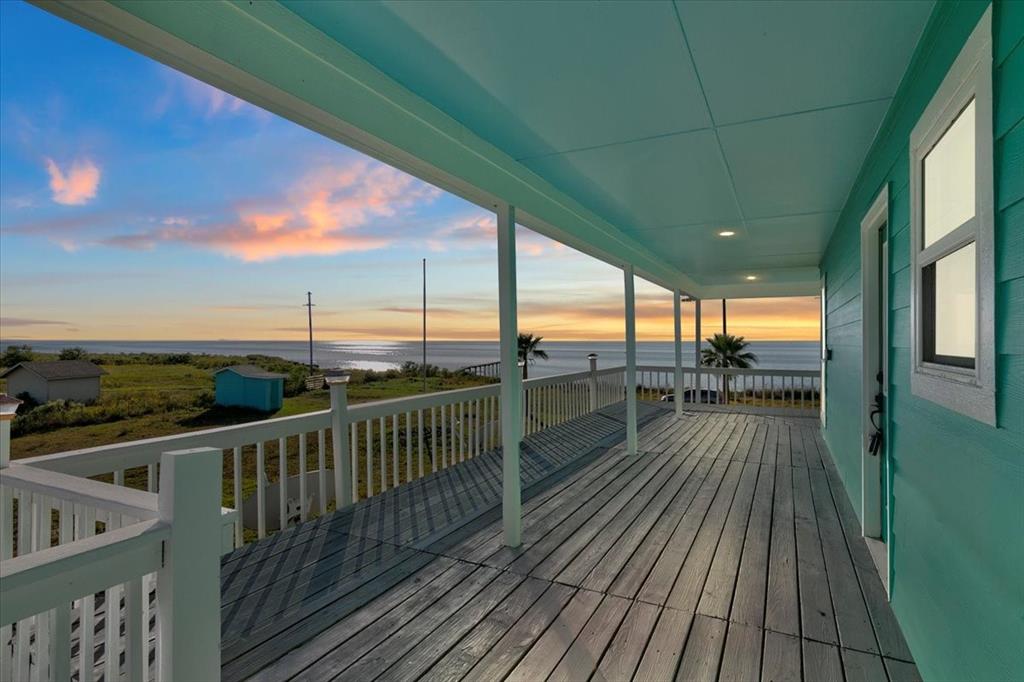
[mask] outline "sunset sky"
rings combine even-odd
[[[427,257],[431,338],[440,339],[492,339],[497,337],[497,277],[493,214],[28,5],[0,1],[0,337],[4,339],[302,339],[306,332],[305,291],[313,291],[318,334],[321,339],[417,339],[420,332],[420,259]],[[518,235],[520,328],[553,339],[621,339],[623,335],[622,271],[521,228]],[[756,339],[818,339],[817,298],[729,301],[729,330]],[[649,341],[672,338],[672,304],[669,292],[641,280],[637,286],[638,337]],[[720,326],[720,303],[706,304],[705,332]],[[692,334],[692,310],[686,305],[687,335]]]

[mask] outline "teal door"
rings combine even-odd
[[[879,496],[881,529],[880,538],[885,543],[888,534],[889,492],[888,421],[888,361],[888,268],[887,225],[883,223],[878,230],[878,265],[876,275],[878,298],[876,309],[878,317],[876,328],[880,331],[876,337],[878,365],[875,369],[876,387],[871,413],[871,425],[874,430],[871,445],[872,453],[880,458],[879,467]]]

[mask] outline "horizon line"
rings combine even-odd
[[[254,343],[292,343],[309,344],[307,339],[262,339],[240,338],[192,339],[177,338],[148,339],[103,339],[99,338],[81,339],[39,338],[12,338],[0,340],[0,345],[16,343],[51,342],[70,343],[233,343],[237,342]],[[338,338],[319,340],[314,340],[314,344],[340,342],[362,342],[366,343],[383,342],[422,343],[421,338]],[[579,343],[625,343],[625,339],[609,339],[595,338],[583,339],[561,338],[542,336],[543,340],[562,343],[574,342]],[[428,338],[426,343],[499,343],[499,338],[448,338],[432,339]],[[791,338],[759,338],[740,335],[751,341],[766,342],[797,342],[818,343],[821,339]],[[672,338],[666,339],[637,339],[637,343],[652,342],[673,342]],[[693,337],[683,337],[682,343],[693,342]]]

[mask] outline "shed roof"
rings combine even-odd
[[[30,371],[49,381],[98,377],[107,373],[101,368],[88,360],[58,360],[56,361],[30,361],[19,363],[3,372],[0,377],[5,377],[11,374],[17,369],[22,368]]]
[[[270,372],[257,366],[245,364],[247,365],[238,365],[222,368],[214,372],[215,375],[226,371],[230,371],[247,378],[262,379],[282,379],[287,378],[286,374]]]

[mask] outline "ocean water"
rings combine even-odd
[[[9,343],[27,343],[39,352],[56,352],[65,347],[79,346],[92,353],[202,353],[226,355],[264,354],[304,362],[308,361],[308,343],[301,341],[74,341],[48,340],[44,341],[0,341],[4,347]],[[397,367],[407,360],[418,362],[422,359],[422,343],[406,341],[321,341],[314,343],[314,360],[321,368],[339,368],[384,370]],[[550,355],[548,361],[538,360],[529,367],[529,376],[538,377],[585,370],[588,366],[587,354],[598,353],[598,367],[625,365],[625,347],[622,341],[543,341],[540,347]],[[757,368],[818,370],[820,354],[818,341],[752,341],[749,350],[758,356]],[[497,361],[499,344],[494,341],[427,341],[427,363],[451,369]],[[665,341],[648,342],[640,341],[637,345],[637,360],[640,365],[673,365],[673,343]],[[683,342],[683,365],[694,365],[694,345]]]

